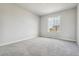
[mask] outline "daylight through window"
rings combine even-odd
[[[48,32],[59,32],[60,26],[60,16],[55,16],[53,17],[49,17],[48,20]]]

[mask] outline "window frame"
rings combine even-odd
[[[61,31],[61,15],[58,15],[54,16],[49,16],[48,19],[48,32],[52,32],[55,33],[53,32],[57,33]],[[59,27],[60,28],[55,31],[50,31],[49,28],[50,30],[49,24],[49,20],[50,18],[54,20],[52,20],[53,22],[56,17],[59,17],[58,23],[60,24],[58,25]],[[56,23],[52,26],[57,25],[57,21]],[[56,21],[56,20],[55,19],[55,21]]]

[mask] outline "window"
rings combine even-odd
[[[59,32],[60,30],[60,16],[55,16],[53,17],[49,17],[48,20],[48,32]]]

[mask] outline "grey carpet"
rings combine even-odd
[[[1,46],[0,49],[0,56],[79,56],[79,48],[76,44],[75,42],[70,42],[56,39],[45,38],[39,37],[38,38],[26,40],[16,43],[7,45],[5,46]]]

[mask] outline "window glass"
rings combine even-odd
[[[60,28],[60,16],[56,16],[54,17],[49,17],[48,20],[48,32],[58,32]]]

